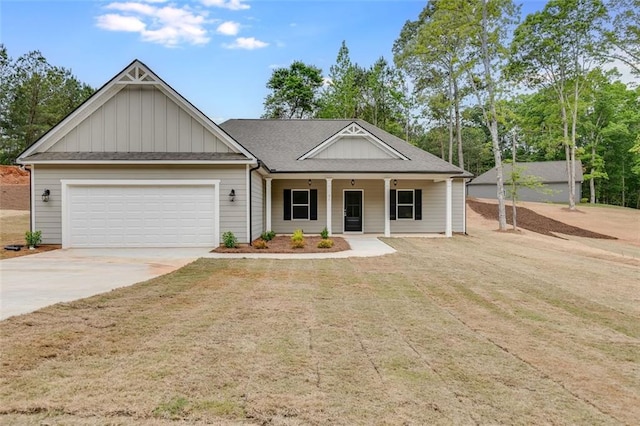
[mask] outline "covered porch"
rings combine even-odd
[[[356,233],[381,234],[388,237],[397,234],[443,234],[449,238],[454,232],[465,233],[464,179],[438,175],[407,174],[398,176],[363,174],[336,174],[332,175],[308,174],[272,174],[265,178],[265,229],[281,233],[291,233],[296,229],[301,229],[306,233],[319,233],[326,227],[330,235]]]

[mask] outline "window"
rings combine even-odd
[[[310,201],[309,190],[291,190],[291,197],[292,219],[297,220],[309,220],[310,205]]]
[[[397,219],[414,219],[414,190],[397,190]]]

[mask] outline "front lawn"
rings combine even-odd
[[[634,424],[640,416],[640,262],[631,258],[557,238],[480,231],[450,239],[387,239],[399,252],[383,257],[324,260],[202,259],[166,276],[76,302],[60,304],[1,322],[0,423],[128,424],[133,423],[158,424],[172,421],[275,424]],[[602,244],[617,245],[621,242],[602,240]]]

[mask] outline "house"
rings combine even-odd
[[[325,227],[333,234],[349,233],[414,234],[465,232],[465,181],[472,175],[361,120],[230,120],[218,126],[141,62],[135,60],[19,156],[18,162],[31,168],[31,229],[42,231],[43,243],[61,244],[65,247],[217,247],[224,232],[232,231],[240,242],[250,242],[266,230],[289,234],[300,227],[306,233],[318,233]]]
[[[552,161],[517,163],[516,167],[521,168],[521,175],[535,177],[544,185],[540,188],[534,189],[523,187],[517,189],[517,198],[521,201],[550,202],[567,202],[569,198],[567,162],[563,161]],[[497,199],[497,170],[493,168],[478,176],[467,184],[467,193],[469,197]],[[582,197],[582,183],[583,179],[581,162],[576,159],[575,196],[578,202]],[[505,190],[508,190],[508,184],[511,177],[512,164],[503,164],[503,177],[505,184]]]

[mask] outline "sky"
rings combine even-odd
[[[405,22],[417,18],[427,1],[410,0],[106,0],[0,0],[0,40],[14,59],[30,51],[39,50],[51,65],[66,67],[80,80],[96,88],[100,87],[135,59],[139,59],[171,86],[213,120],[219,122],[232,118],[259,118],[263,112],[263,101],[268,92],[266,84],[275,68],[289,66],[295,59],[321,68],[325,77],[336,58],[342,41],[346,41],[352,62],[367,68],[382,56],[392,63],[392,46]],[[546,0],[525,0],[522,7],[523,14],[542,9]]]

